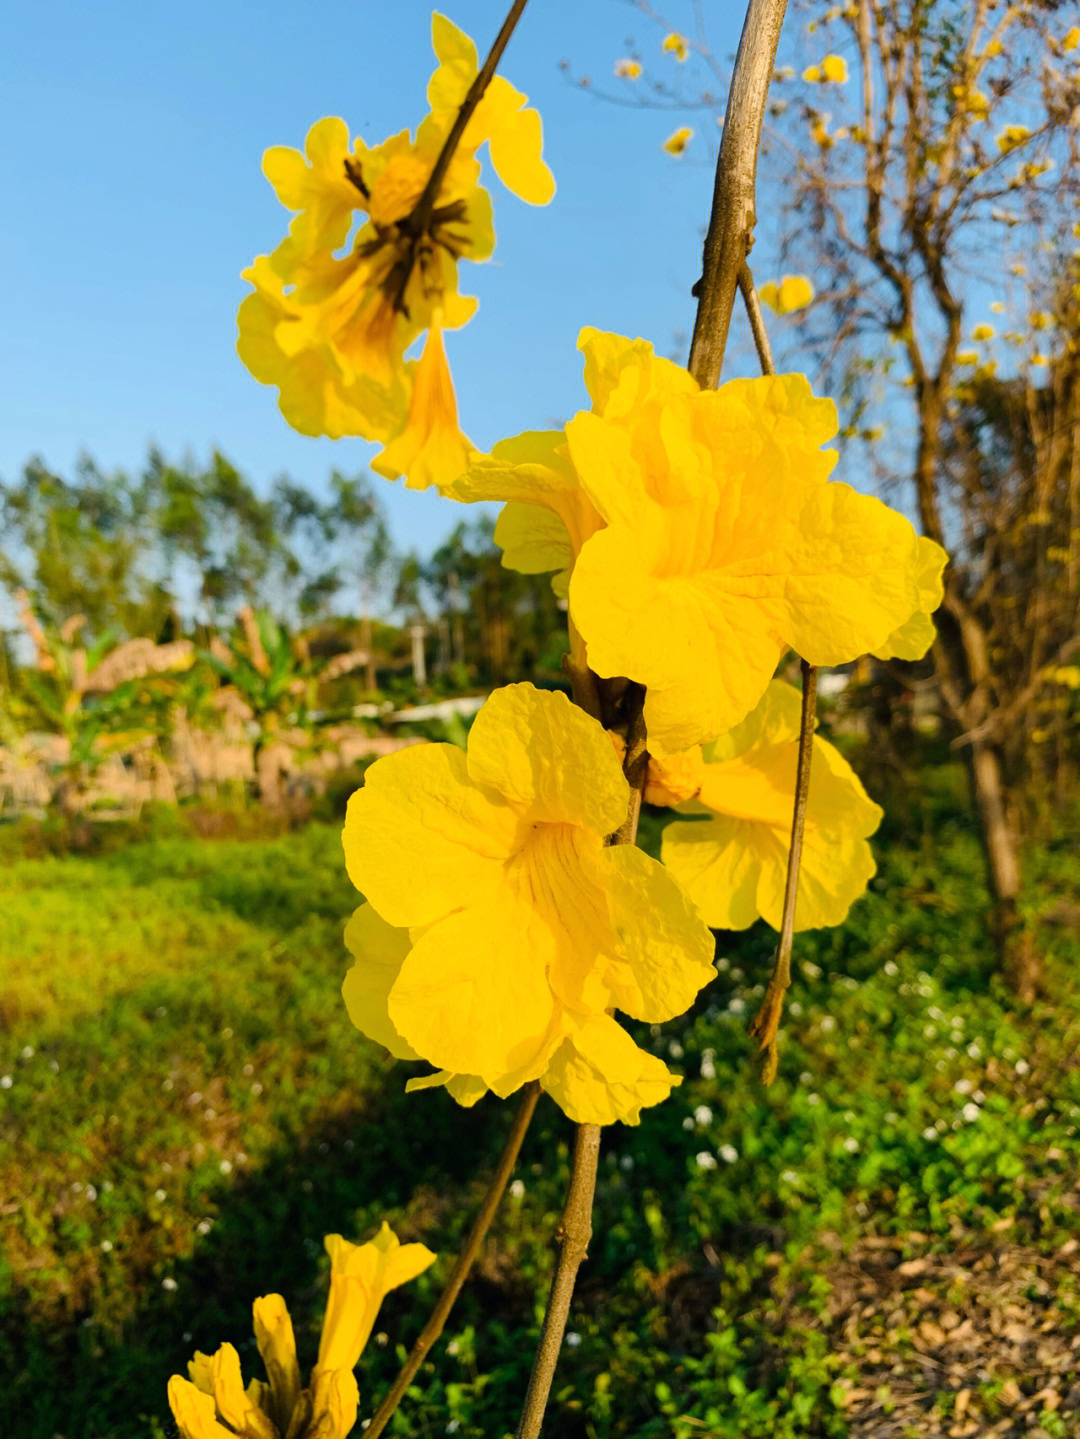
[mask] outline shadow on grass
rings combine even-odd
[[[363,1414],[398,1369],[393,1346],[413,1343],[472,1219],[511,1122],[513,1106],[483,1103],[472,1111],[461,1110],[446,1095],[405,1096],[403,1071],[397,1070],[354,1101],[346,1101],[298,1146],[280,1145],[257,1171],[244,1174],[216,1196],[220,1209],[212,1231],[198,1242],[192,1258],[170,1267],[175,1290],[150,1277],[133,1313],[119,1334],[102,1333],[89,1315],[78,1315],[66,1326],[30,1318],[24,1301],[9,1307],[0,1352],[1,1431],[13,1439],[126,1439],[176,1433],[166,1402],[166,1383],[198,1349],[212,1353],[226,1339],[239,1349],[246,1379],[263,1374],[252,1333],[251,1301],[262,1293],[282,1292],[293,1318],[304,1376],[315,1360],[327,1288],[323,1235],[338,1232],[355,1239],[367,1238],[386,1216],[404,1241],[422,1240],[438,1251],[443,1262],[422,1280],[388,1295],[376,1327],[394,1337],[390,1344],[371,1343],[361,1374]],[[519,1278],[482,1266],[461,1300],[473,1313],[518,1327],[531,1322],[533,1295]],[[567,1123],[549,1104],[541,1106],[518,1167],[550,1152]]]

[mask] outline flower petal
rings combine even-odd
[[[572,1120],[578,1123],[608,1124],[619,1121],[633,1126],[640,1122],[640,1109],[662,1102],[682,1079],[670,1073],[662,1061],[640,1049],[617,1023],[605,1014],[582,1021],[558,1049],[541,1080],[542,1086]]]
[[[481,895],[473,894],[469,905],[430,927],[417,939],[390,994],[389,1015],[396,1029],[416,1051],[437,1068],[478,1076],[493,1089],[507,1073],[545,1063],[547,1042],[559,1014],[546,973],[554,948],[554,939],[534,908],[501,876]]]
[[[469,734],[467,767],[473,782],[497,790],[516,808],[526,823],[583,825],[599,836],[615,831],[625,818],[630,791],[603,727],[558,691],[542,691],[526,682],[497,689],[482,706]]]
[[[467,904],[499,878],[503,863],[518,846],[519,817],[497,794],[480,789],[469,777],[465,755],[452,744],[414,746],[378,760],[367,771],[364,785],[349,801],[343,836],[347,870],[352,881],[387,922],[400,927],[423,926]]]
[[[392,1024],[388,1011],[389,995],[412,944],[408,930],[396,928],[380,918],[370,904],[364,904],[355,911],[345,930],[345,943],[357,962],[347,972],[342,988],[342,993],[350,1019],[356,1028],[399,1060],[417,1060],[421,1058],[402,1038]]]

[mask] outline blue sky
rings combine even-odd
[[[419,121],[431,68],[430,6],[420,0],[316,0],[310,5],[195,0],[185,7],[131,2],[83,6],[40,0],[10,10],[0,64],[0,263],[7,280],[0,373],[0,476],[11,481],[35,453],[63,474],[85,450],[105,469],[138,470],[153,443],[174,459],[221,449],[261,490],[283,472],[319,491],[332,468],[362,470],[375,450],[359,440],[312,440],[291,432],[276,407],[276,393],[252,380],[235,355],[235,311],[247,288],[238,274],[254,255],[275,246],[289,220],[260,172],[260,154],[272,143],[300,146],[313,120],[338,113],[370,144]],[[663,33],[624,0],[597,0],[572,7],[531,0],[501,68],[540,110],[558,191],[552,206],[533,210],[505,192],[491,173],[498,243],[492,264],[462,267],[462,291],[480,296],[480,314],[447,342],[465,428],[483,448],[506,435],[564,420],[585,402],[575,336],[583,323],[647,338],[684,359],[713,172],[701,133],[679,161],[663,154],[659,142],[686,116],[605,105],[579,92],[558,69],[561,58],[615,90],[610,70],[631,35],[659,71],[676,63],[659,51]],[[428,552],[463,515],[459,505],[380,482],[395,542]],[[448,0],[444,10],[486,51],[505,13],[502,0]],[[742,6],[722,6],[710,40],[721,57],[736,48]],[[678,0],[668,14],[690,27],[691,6]]]

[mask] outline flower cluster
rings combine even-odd
[[[302,1385],[291,1318],[280,1294],[269,1294],[253,1301],[255,1337],[268,1380],[252,1379],[245,1389],[237,1349],[225,1342],[214,1355],[197,1353],[189,1365],[189,1380],[174,1375],[168,1384],[168,1400],[182,1439],[346,1439],[356,1423],[359,1396],[354,1370],[369,1337],[384,1295],[427,1270],[436,1256],[422,1244],[401,1244],[385,1222],[374,1239],[360,1246],[337,1235],[326,1236],[325,1245],[331,1261],[330,1289],[317,1358],[308,1386]]]
[[[529,433],[498,445],[449,488],[458,499],[508,501],[495,530],[507,566],[527,572],[557,571],[557,584],[568,596],[571,627],[593,672],[605,677],[624,676],[648,686],[645,713],[651,752],[667,755],[715,738],[740,723],[761,699],[786,648],[817,665],[837,665],[869,652],[888,653],[915,627],[932,639],[928,614],[939,600],[944,551],[916,535],[909,521],[877,500],[828,479],[837,455],[821,447],[838,429],[833,401],[815,397],[801,374],[731,382],[704,392],[684,369],[655,355],[647,343],[585,329],[580,339],[592,409],[575,416],[562,431]]]
[[[375,762],[349,804],[343,840],[349,876],[369,901],[352,918],[345,939],[356,960],[342,988],[353,1023],[400,1059],[426,1059],[438,1072],[409,1087],[445,1084],[460,1102],[471,1103],[489,1088],[502,1097],[535,1078],[577,1122],[637,1122],[642,1107],[661,1101],[678,1081],[660,1060],[638,1048],[610,1014],[615,1008],[636,1019],[659,1022],[684,1012],[713,973],[713,939],[690,901],[663,867],[633,847],[604,845],[625,816],[630,791],[604,729],[564,696],[519,683],[493,693],[470,731],[467,755],[448,743],[411,748]]]
[[[492,164],[505,186],[532,204],[548,203],[555,184],[542,158],[541,118],[506,79],[495,76],[471,117],[424,212],[421,202],[462,102],[479,69],[473,41],[438,13],[433,18],[433,44],[439,64],[428,85],[429,113],[414,135],[407,129],[372,148],[350,137],[344,120],[332,117],[317,121],[308,134],[304,154],[286,147],[272,147],[264,156],[264,171],[283,205],[295,213],[287,237],[272,254],[259,256],[244,274],[255,289],[240,307],[238,352],[256,379],[278,387],[281,410],[292,427],[308,435],[360,435],[386,445],[373,467],[390,478],[405,473],[409,485],[419,489],[451,479],[464,468],[472,447],[461,432],[441,332],[467,323],[477,304],[457,291],[457,261],[489,259],[494,246],[490,195],[479,183],[478,149],[486,143]],[[425,330],[429,335],[419,362],[404,355]]]

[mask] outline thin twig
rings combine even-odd
[[[539,1082],[533,1081],[525,1087],[500,1159],[472,1228],[439,1300],[396,1379],[364,1432],[367,1439],[376,1439],[388,1423],[428,1352],[441,1334],[458,1295],[472,1267],[511,1175],[540,1093]]]
[[[761,1008],[749,1027],[749,1034],[759,1040],[759,1050],[762,1054],[762,1078],[767,1085],[775,1078],[778,1062],[777,1032],[782,1014],[784,996],[790,985],[790,965],[799,874],[809,788],[818,674],[817,668],[802,660],[802,701],[794,809],[781,928],[773,970]]]
[[[704,246],[703,273],[694,290],[699,299],[688,369],[702,388],[714,388],[719,380],[739,272],[751,248],[756,217],[755,198],[757,162],[766,100],[787,0],[749,0],[729,93],[717,167],[709,227]]]
[[[544,1413],[564,1335],[570,1303],[578,1270],[585,1257],[592,1232],[592,1210],[597,1171],[601,1130],[598,1124],[583,1124],[578,1127],[569,1188],[560,1228],[561,1250],[549,1298],[539,1345],[537,1349],[516,1439],[538,1439]]]
[[[743,298],[745,307],[760,365],[763,375],[772,376],[776,373],[762,310],[749,265],[744,261],[738,272],[738,285]]]
[[[431,224],[439,189],[467,125],[493,78],[499,62],[524,10],[527,0],[514,0],[499,32],[484,62],[473,81],[461,105],[416,205],[400,224],[401,231],[410,238],[408,252],[402,265],[403,277],[400,281],[394,308],[403,308],[406,289],[421,246]]]

